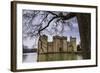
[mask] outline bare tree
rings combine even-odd
[[[44,11],[30,10],[23,10],[23,40],[27,38],[27,37],[34,38],[34,42],[33,46],[34,48],[37,44],[38,46],[38,40],[41,41],[41,39],[39,39],[40,36],[45,34],[48,35],[53,36],[55,35],[64,36],[64,33],[66,33],[66,27],[69,27],[71,30],[73,27],[73,23],[77,23],[77,19],[75,18],[74,20],[70,20],[76,16],[75,13],[65,12],[48,11]],[[41,50],[43,50],[42,47]]]
[[[58,12],[52,11],[54,12],[48,11],[32,11],[30,10],[26,11],[28,10],[23,10],[23,35],[24,33],[23,38],[26,38],[28,36],[33,37],[33,38],[37,36],[41,36],[44,32],[47,32],[51,35],[56,34],[54,33],[59,34],[63,32],[64,32],[64,26],[70,26],[71,27],[72,26],[70,22],[68,20],[73,17],[75,17],[75,14],[74,13],[64,12]],[[52,27],[49,27],[50,26]]]

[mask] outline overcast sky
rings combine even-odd
[[[51,28],[55,25],[55,21],[51,22],[49,26],[49,27],[46,28],[42,33],[48,36],[48,41],[52,41],[52,37],[56,35],[62,36],[66,36],[68,39],[67,41],[71,41],[69,39],[71,36],[74,37],[76,37],[77,43],[78,45],[80,41],[79,28],[78,27],[77,18],[75,17],[69,20],[64,21],[66,22],[69,22],[71,24],[70,28],[67,24],[68,23],[65,24],[63,30],[64,28],[64,32],[61,33],[57,32],[55,34],[53,28],[51,31]],[[43,18],[45,15],[44,16],[42,15],[46,12],[44,11],[40,11],[40,14],[39,14],[33,19],[32,24],[29,24],[28,22],[31,18],[31,16],[27,17],[30,19],[27,19],[23,17],[22,16],[23,20],[22,18],[23,22],[22,20],[23,24],[23,31],[22,35],[25,36],[26,36],[26,32],[25,34],[27,26],[25,23],[27,23],[29,25],[34,25],[40,23]],[[39,40],[38,39],[37,37],[31,38],[28,36],[24,39],[23,37],[23,45],[28,47],[29,48],[34,48],[32,47],[37,48],[37,42],[35,42]],[[34,10],[23,10],[23,14],[22,12],[23,16],[25,14],[32,14]],[[62,23],[59,22],[59,26],[56,26],[56,27],[58,30],[59,32],[62,28],[61,29]],[[28,30],[27,28],[27,31],[32,31],[30,29],[34,30],[33,31],[37,28],[33,27],[31,29],[31,26]],[[47,17],[48,20],[52,18],[54,16],[50,15]],[[44,26],[48,23],[46,21],[42,23],[42,26]],[[69,12],[64,13],[66,14]],[[54,12],[57,13],[59,12]]]

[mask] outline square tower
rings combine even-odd
[[[41,35],[43,36],[40,36],[38,43],[38,52],[41,53],[47,53],[48,49],[47,50],[48,46],[48,37],[45,35]]]
[[[75,52],[77,52],[76,40],[76,38],[74,37],[70,37],[70,44],[72,45],[74,53]]]

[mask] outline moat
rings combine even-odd
[[[51,61],[62,61],[67,60],[65,61],[72,60],[82,60],[82,54],[76,53],[78,54],[74,53],[55,53],[43,54],[39,54],[39,55],[36,53],[24,53],[23,56],[24,62],[38,62],[36,61],[40,62]]]
[[[37,61],[58,61],[71,60],[81,60],[82,59],[82,55],[81,54],[69,53],[52,53],[48,54],[40,54],[39,56],[39,60]]]

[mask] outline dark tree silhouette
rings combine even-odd
[[[46,30],[47,31],[50,33],[49,30],[47,29],[46,28],[50,26],[52,22],[53,22],[51,30],[55,30],[53,32],[50,32],[53,33],[55,31],[56,32],[62,33],[64,30],[64,26],[66,25],[71,26],[71,24],[68,20],[74,17],[75,17],[75,13],[61,12],[57,12],[43,11],[31,11],[27,12],[29,11],[25,12],[24,10],[23,15],[23,33],[25,33],[25,35],[23,35],[23,39],[24,38],[27,36],[34,37],[34,36],[38,36],[42,35],[42,31]],[[59,32],[57,28],[59,25],[61,25],[61,27],[62,27],[60,31]],[[38,19],[38,23],[35,23],[35,19],[37,21]]]
[[[62,36],[65,31],[66,33],[66,29],[65,26],[72,27],[72,23],[70,22],[70,18],[75,17],[75,14],[67,12],[59,12],[51,11],[53,12],[49,11],[43,11],[29,10],[23,10],[23,39],[28,38],[26,37],[34,38],[34,39],[36,43],[32,46],[35,46],[37,42],[37,41],[41,35],[46,34],[44,33],[51,35],[61,35],[62,33]]]

